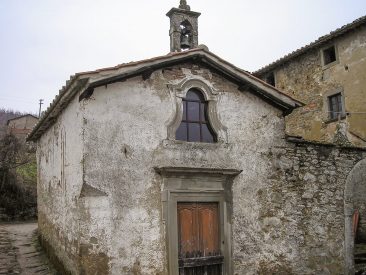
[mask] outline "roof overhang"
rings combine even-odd
[[[59,93],[50,105],[48,109],[44,112],[30,134],[26,138],[27,141],[34,141],[38,140],[43,133],[55,122],[58,116],[61,112],[69,103],[74,97],[87,83],[88,79],[79,78],[76,74],[75,76],[71,77],[67,85],[62,88]]]
[[[87,88],[79,97],[79,100],[87,99],[92,95],[95,88],[118,82],[123,82],[130,78],[141,75],[144,80],[148,79],[153,72],[159,69],[189,62],[200,65],[204,65],[232,82],[236,83],[241,91],[245,91],[252,92],[268,102],[286,112],[303,105],[302,103],[292,98],[270,85],[263,81],[223,60],[210,52],[200,49],[202,50],[194,50],[179,54],[168,55],[163,59],[152,59],[137,66],[135,66],[126,71],[90,82]]]

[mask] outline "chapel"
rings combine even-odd
[[[354,267],[353,251],[354,247],[353,215],[354,189],[365,179],[366,151],[362,148],[340,146],[311,142],[285,134],[286,116],[304,104],[280,90],[217,56],[198,42],[198,20],[200,13],[194,11],[182,0],[178,8],[172,8],[167,14],[170,20],[170,52],[163,56],[75,74],[66,83],[27,138],[37,144],[39,232],[41,243],[61,271],[66,274],[159,274],[172,275],[203,274],[212,275],[231,274],[352,274]],[[365,200],[356,200],[362,213]]]

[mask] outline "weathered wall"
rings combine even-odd
[[[273,144],[282,144],[284,136],[284,122],[280,111],[269,105],[252,94],[239,92],[236,86],[208,70],[197,66],[185,65],[154,72],[149,80],[143,82],[140,77],[96,89],[92,97],[85,104],[84,122],[85,132],[85,179],[88,184],[108,194],[109,207],[113,221],[112,226],[101,224],[89,238],[96,237],[101,248],[110,259],[111,274],[167,274],[167,262],[165,232],[162,222],[161,204],[162,178],[154,171],[153,166],[159,166],[230,168],[239,168],[245,171],[234,181],[234,217],[234,260],[238,263],[237,270],[241,270],[239,263],[245,260],[240,246],[235,245],[247,237],[240,221],[256,221],[260,208],[254,195],[258,188],[265,188],[267,181],[266,177],[271,168],[266,156]],[[210,144],[167,141],[167,126],[175,114],[175,104],[167,83],[176,83],[186,77],[197,77],[210,82],[219,92],[218,112],[220,120],[227,126],[229,143]],[[245,231],[254,233],[256,229],[250,226]],[[92,218],[90,224],[96,223]]]
[[[339,62],[327,68],[323,68],[321,60],[321,48],[316,48],[277,67],[274,71],[276,82],[276,87],[306,104],[306,106],[295,111],[286,118],[287,134],[301,136],[308,140],[331,142],[334,140],[334,136],[338,129],[344,127],[348,138],[354,145],[362,146],[366,146],[366,96],[366,80],[365,76],[366,66],[366,25],[351,31],[344,35],[334,39],[325,46],[335,44],[338,51],[338,58]],[[336,90],[343,90],[345,98],[345,106],[346,112],[351,112],[340,122],[329,122],[328,110],[325,104],[329,92]]]
[[[161,195],[163,180],[152,168],[166,166],[239,169],[244,171],[234,179],[232,189],[232,258],[234,274],[314,274],[341,274],[343,269],[343,242],[344,236],[343,193],[346,176],[357,161],[366,156],[362,151],[306,144],[293,144],[285,141],[284,119],[280,111],[264,102],[252,94],[238,91],[238,87],[205,68],[188,64],[156,71],[145,82],[139,77],[95,89],[92,97],[79,103],[76,98],[60,116],[55,124],[42,137],[39,143],[39,196],[40,228],[42,236],[55,250],[61,260],[73,274],[167,274],[166,234],[162,219],[162,208]],[[175,114],[175,96],[167,85],[176,83],[185,78],[195,78],[206,82],[219,92],[217,105],[219,119],[227,128],[228,143],[211,144],[181,142],[167,139],[167,128]]]
[[[59,258],[67,270],[74,272],[76,275],[79,249],[78,238],[79,218],[77,202],[82,184],[82,144],[81,137],[82,135],[81,118],[78,100],[75,98],[65,109],[60,115],[53,126],[41,137],[37,144],[38,182],[37,186],[38,204],[38,222],[43,244]]]
[[[277,267],[276,274],[344,274],[344,228],[345,224],[344,215],[344,191],[348,174],[357,162],[366,157],[366,152],[362,150],[357,150],[350,148],[343,148],[305,143],[289,144],[284,147],[274,146],[269,157],[273,163],[273,169],[269,177],[267,188],[258,192],[258,202],[261,206],[260,225],[261,223],[263,237],[274,250],[272,256],[272,269]],[[278,243],[284,243],[288,246],[283,250],[277,250]],[[271,274],[265,267],[260,274]]]

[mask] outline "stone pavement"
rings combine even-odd
[[[10,274],[39,275],[52,275],[57,274],[49,263],[45,255],[39,247],[36,233],[37,227],[37,223],[12,223],[0,224],[0,274]]]

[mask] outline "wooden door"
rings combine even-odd
[[[222,271],[223,257],[220,250],[219,203],[214,202],[179,202],[177,205],[178,231],[178,253],[179,275],[221,275]]]

